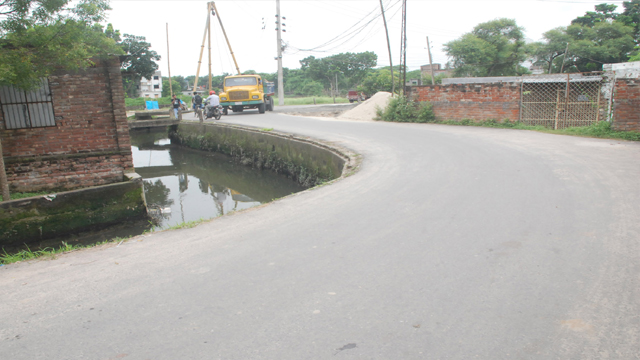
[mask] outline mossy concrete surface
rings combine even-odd
[[[113,184],[63,192],[51,195],[27,198],[0,203],[0,246],[28,243],[54,237],[117,223],[126,219],[131,220],[146,217],[146,208],[142,180],[139,176],[131,176],[129,181]]]
[[[314,186],[341,176],[346,160],[342,157],[326,148],[312,142],[280,134],[217,124],[192,124],[183,123],[171,129],[170,136],[173,142],[185,146],[196,149],[218,152],[231,156],[237,162],[260,169],[266,169],[285,174],[302,185],[308,187]]]

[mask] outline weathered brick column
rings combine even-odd
[[[640,79],[617,79],[615,84],[614,95],[613,122],[613,127],[615,130],[626,131],[640,131]]]

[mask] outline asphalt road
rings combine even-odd
[[[640,143],[561,136],[526,131],[430,125],[325,120],[249,112],[224,116],[222,121],[310,136],[351,149],[363,157],[361,171],[336,183],[298,194],[258,208],[213,220],[190,229],[157,233],[125,243],[68,254],[57,259],[0,267],[0,359],[551,359],[640,359]]]

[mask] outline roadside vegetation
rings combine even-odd
[[[26,198],[31,197],[46,195],[50,193],[51,192],[37,192],[33,193],[11,193],[10,196],[10,200],[14,200]],[[1,194],[0,197],[0,202],[4,200]]]
[[[481,121],[476,121],[469,119],[464,119],[459,121],[451,120],[436,120],[430,103],[426,102],[414,102],[402,96],[398,96],[391,99],[386,108],[382,109],[378,108],[376,120],[395,122],[429,123],[462,126],[471,126],[528,130],[557,134],[578,136],[600,138],[617,139],[633,141],[640,141],[640,132],[630,131],[617,131],[613,130],[610,122],[602,121],[593,124],[589,126],[568,128],[556,130],[547,128],[542,126],[532,126],[523,124],[519,122],[513,122],[508,120],[500,121],[493,119]]]

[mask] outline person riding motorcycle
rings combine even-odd
[[[205,101],[206,111],[206,118],[213,118],[220,119],[221,115],[221,112],[219,98],[214,91],[210,91],[209,96]]]

